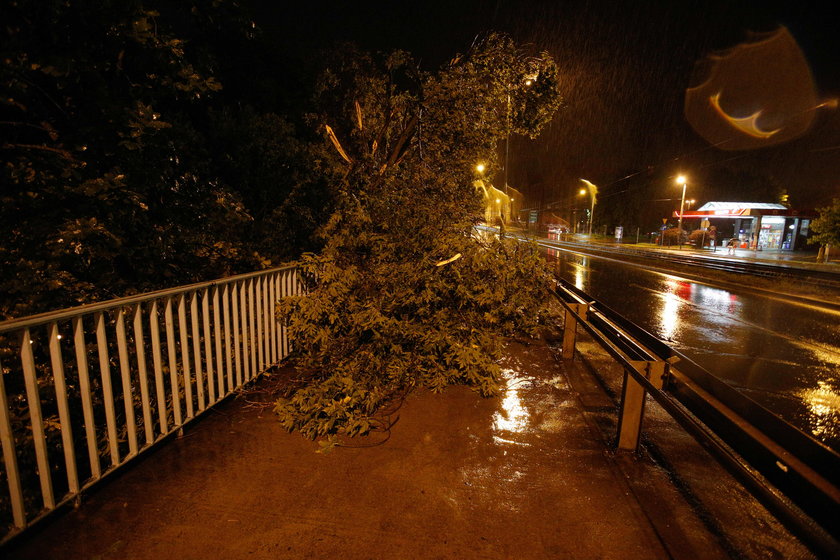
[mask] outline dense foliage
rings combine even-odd
[[[305,387],[276,404],[282,425],[311,437],[364,433],[377,424],[371,417],[381,405],[417,386],[439,390],[452,383],[469,384],[486,396],[497,393],[499,336],[521,333],[535,334],[546,317],[552,279],[534,246],[480,236],[472,229],[481,213],[481,199],[473,186],[476,162],[494,165],[497,142],[510,131],[534,136],[558,108],[557,69],[548,55],[528,56],[505,36],[490,35],[434,75],[420,72],[407,54],[398,52],[378,60],[349,48],[341,50],[326,70],[319,95],[322,112],[311,119],[323,127],[328,156],[345,170],[337,209],[324,229],[325,249],[302,260],[307,296],[286,299],[278,307],[311,380]]]
[[[716,232],[716,230],[711,230],[711,231],[701,228],[691,232],[688,237],[688,241],[693,245],[698,248],[709,246],[712,244],[713,236]]]
[[[234,1],[198,0],[178,2],[128,0],[95,2],[14,0],[0,7],[0,206],[0,319],[251,270],[298,255],[301,247],[313,249],[312,232],[329,213],[328,174],[317,165],[308,143],[300,138],[294,124],[274,113],[272,107],[250,107],[241,92],[225,98],[224,81],[237,82],[237,61],[259,48],[254,27]]]
[[[686,230],[674,227],[672,228],[668,228],[662,231],[660,244],[666,246],[676,245],[687,242],[688,239]]]
[[[818,209],[819,217],[812,221],[810,227],[813,233],[810,242],[825,245],[837,246],[840,245],[840,198],[834,198],[831,205]]]

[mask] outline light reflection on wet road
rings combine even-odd
[[[769,296],[707,285],[680,278],[678,274],[663,274],[611,260],[605,260],[548,249],[548,259],[556,264],[562,277],[658,337],[763,405],[835,449],[840,451],[840,315],[829,310],[799,305]]]

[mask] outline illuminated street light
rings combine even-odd
[[[480,163],[476,165],[476,169],[479,173],[483,173],[485,170],[485,165],[481,163]]]
[[[685,200],[687,180],[685,176],[681,175],[677,177],[676,182],[678,184],[682,183],[682,194],[680,210],[679,216],[678,227],[679,248],[681,249],[682,229],[683,216]]]
[[[590,195],[591,199],[591,208],[590,212],[589,221],[588,235],[592,235],[592,227],[594,215],[594,207],[596,202],[596,198],[598,190],[597,186],[585,179],[579,179],[587,185],[588,191]],[[579,194],[583,195],[587,193],[586,189],[581,189]]]

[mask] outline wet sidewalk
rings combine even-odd
[[[551,558],[606,559],[725,558],[730,556],[687,501],[669,484],[667,473],[632,456],[614,454],[590,412],[615,417],[604,394],[571,387],[562,365],[544,344],[523,345],[511,345],[504,366],[509,388],[502,398],[484,399],[460,386],[438,395],[417,391],[394,413],[400,417],[386,442],[374,446],[383,434],[353,442],[370,447],[338,448],[327,454],[316,454],[317,444],[282,430],[269,408],[249,405],[241,399],[231,401],[87,497],[80,508],[60,514],[1,553],[12,559],[84,559],[331,558],[354,559],[403,558]],[[647,495],[629,477],[647,477]]]

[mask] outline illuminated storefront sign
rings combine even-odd
[[[745,245],[756,246],[755,239],[756,228],[758,231],[758,248],[788,249],[800,248],[808,234],[809,222],[816,215],[812,212],[790,209],[781,204],[768,203],[722,202],[708,202],[696,210],[684,212],[682,216],[683,220],[692,219],[708,220],[712,219],[735,220],[735,227],[739,229],[737,235]],[[675,210],[672,215],[673,218],[680,218],[679,212]],[[719,232],[722,225],[717,225]]]

